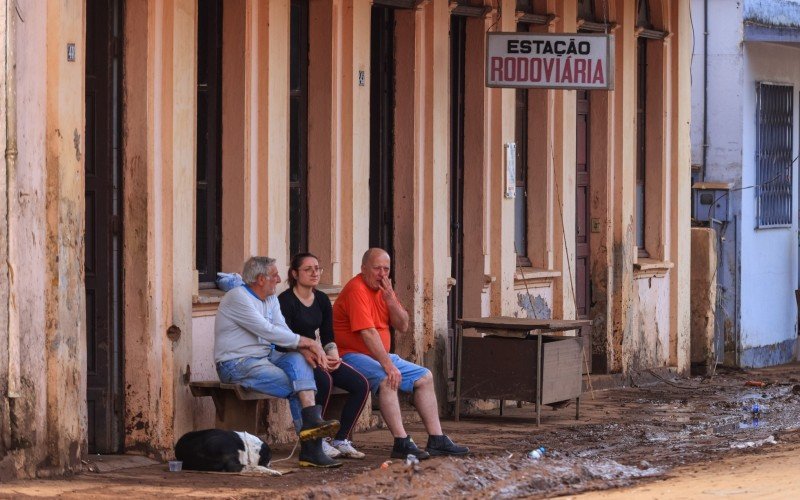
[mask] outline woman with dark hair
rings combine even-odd
[[[332,308],[330,300],[325,293],[316,289],[323,271],[316,256],[309,253],[302,253],[292,257],[287,281],[290,287],[278,296],[278,300],[287,324],[292,331],[300,335],[320,341],[328,359],[329,371],[319,368],[314,369],[315,382],[317,386],[316,403],[322,407],[325,415],[333,386],[338,387],[349,392],[340,417],[341,428],[330,443],[323,441],[323,451],[332,458],[363,458],[364,454],[353,447],[350,437],[356,422],[365,404],[370,390],[368,380],[353,368],[341,361],[334,339],[332,323]]]

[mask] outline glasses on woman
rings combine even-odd
[[[322,274],[324,270],[324,269],[318,266],[310,266],[302,268],[299,270],[307,274]]]

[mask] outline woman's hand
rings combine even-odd
[[[328,363],[328,371],[334,371],[340,367],[341,363],[341,359],[336,354],[328,353],[326,356]]]

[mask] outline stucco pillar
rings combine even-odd
[[[561,277],[553,282],[553,317],[564,319],[574,319],[576,313],[575,278],[575,240],[576,214],[575,203],[576,181],[576,92],[572,90],[561,90],[553,93],[553,104],[554,126],[552,130],[553,152],[553,173],[555,196],[555,208],[553,212],[553,241],[554,269],[561,271]],[[558,18],[554,31],[563,33],[576,31],[577,8],[575,2],[557,2],[555,12]]]
[[[617,16],[616,21],[621,27],[615,32],[615,89],[613,93],[615,111],[614,134],[614,196],[615,202],[612,214],[613,232],[612,280],[610,284],[612,325],[608,353],[609,371],[616,372],[624,370],[623,355],[628,340],[624,333],[633,331],[630,312],[633,288],[633,264],[635,259],[636,243],[634,219],[635,208],[636,160],[635,114],[636,110],[635,82],[636,42],[634,31],[636,9],[633,2],[617,2],[616,7]]]
[[[422,217],[424,194],[419,187],[424,186],[423,171],[420,160],[424,130],[422,97],[426,80],[424,61],[430,56],[424,52],[423,38],[421,30],[425,23],[424,15],[421,10],[399,10],[395,10],[395,55],[394,164],[393,195],[394,259],[395,289],[402,304],[406,307],[409,314],[409,333],[395,336],[395,351],[404,358],[420,361],[424,351],[422,343],[424,326],[423,313],[424,289],[419,284],[423,279],[423,243],[424,221]]]
[[[13,165],[17,157],[9,158],[7,124],[10,117],[12,128],[16,113],[10,115],[14,106],[9,106],[9,78],[14,76],[9,74],[6,63],[10,51],[13,58],[13,45],[7,22],[7,13],[13,9],[13,4],[8,0],[0,3],[0,37],[2,44],[0,51],[0,68],[5,68],[0,73],[0,107],[3,117],[0,121],[0,143],[3,147],[4,156],[0,164],[0,306],[5,310],[0,315],[0,346],[4,346],[0,358],[0,420],[0,455],[8,456],[7,447],[11,440],[10,431],[10,408],[8,395],[9,391],[9,380],[13,375],[9,370],[13,354],[9,346],[9,326],[12,321],[12,304],[10,300],[11,279],[8,253],[9,239],[9,180],[13,181]],[[8,468],[0,465],[0,480],[7,479],[4,473]]]
[[[677,346],[671,351],[675,356],[679,372],[688,373],[690,368],[690,298],[691,240],[687,235],[690,231],[690,205],[687,201],[691,196],[689,171],[691,164],[690,122],[691,112],[691,69],[686,62],[691,60],[692,48],[692,32],[688,29],[680,29],[691,27],[689,0],[676,0],[669,5],[673,26],[677,27],[672,42],[671,85],[673,89],[671,132],[672,164],[667,167],[674,169],[671,176],[671,200],[670,223],[671,243],[669,247],[670,257],[675,266],[670,275],[671,293],[670,328],[677,340]]]
[[[221,155],[222,160],[221,171],[222,195],[221,222],[221,270],[227,272],[241,272],[242,265],[250,253],[252,236],[250,231],[252,214],[250,208],[253,200],[248,190],[251,184],[252,169],[247,151],[250,141],[249,131],[252,111],[249,105],[251,89],[250,80],[247,76],[252,49],[251,30],[248,22],[249,2],[245,0],[228,0],[223,3],[222,28],[222,74],[221,120],[222,124]]]
[[[47,145],[46,236],[47,240],[46,333],[45,350],[47,373],[47,447],[50,463],[58,471],[79,469],[87,432],[86,411],[86,340],[84,277],[84,144],[85,112],[84,101],[74,97],[84,95],[84,65],[66,60],[64,49],[68,42],[76,43],[85,57],[85,10],[83,1],[74,0],[47,4],[47,118],[46,129]]]
[[[339,253],[341,260],[341,274],[343,284],[360,271],[361,258],[369,243],[369,214],[370,124],[370,83],[369,78],[371,38],[371,2],[367,0],[342,0],[341,32],[342,36],[341,71],[338,75],[341,79],[340,150],[340,176],[339,207],[341,239],[339,243]],[[364,72],[366,84],[360,86],[358,76],[360,71]]]
[[[267,3],[252,2],[252,13],[248,19],[252,24],[254,46],[251,53],[252,61],[250,76],[255,93],[251,93],[252,100],[249,104],[256,119],[253,125],[249,164],[254,168],[252,174],[257,180],[257,191],[249,208],[253,213],[250,218],[254,233],[258,234],[256,247],[252,253],[271,256],[278,259],[280,265],[287,266],[289,258],[288,201],[289,183],[289,41],[290,0],[272,0]]]
[[[448,173],[450,168],[449,157],[450,131],[449,116],[449,8],[445,2],[428,2],[411,11],[396,11],[396,66],[394,210],[395,272],[400,299],[409,310],[411,322],[409,334],[398,336],[396,347],[398,353],[420,363],[428,352],[426,363],[436,373],[447,373],[443,365],[444,343],[447,333],[447,279],[450,274],[449,242],[450,224]]]
[[[314,111],[308,114],[308,137],[315,139],[308,142],[308,191],[314,202],[308,205],[308,233],[309,249],[319,257],[320,262],[326,270],[321,279],[322,283],[329,285],[340,284],[350,276],[342,277],[340,249],[340,231],[341,147],[340,123],[341,107],[340,97],[343,83],[341,75],[341,51],[343,34],[341,30],[342,8],[340,1],[322,0],[309,0],[309,26],[314,26],[309,31],[308,102],[308,109]]]
[[[589,139],[590,149],[590,198],[589,213],[592,220],[596,219],[600,222],[599,231],[593,234],[590,240],[591,265],[590,270],[591,292],[589,317],[593,319],[591,342],[592,365],[595,372],[605,370],[608,364],[607,357],[609,341],[612,337],[612,324],[610,313],[612,273],[613,269],[612,256],[613,229],[615,225],[612,221],[615,203],[614,154],[614,143],[613,138],[615,118],[614,93],[610,91],[590,91]]]
[[[125,269],[138,271],[126,273],[124,281],[125,313],[124,337],[125,375],[125,444],[127,449],[138,449],[159,455],[169,454],[174,441],[175,424],[181,430],[191,426],[191,417],[183,414],[188,406],[188,391],[182,384],[182,367],[189,363],[191,346],[191,297],[193,277],[194,195],[196,87],[196,4],[191,0],[177,0],[173,2],[127,2],[125,12],[125,75],[145,75],[137,80],[124,79],[123,97],[126,103],[123,184],[125,188],[122,210],[125,214],[123,263]],[[174,324],[181,332],[173,330],[168,338],[168,330]]]
[[[483,297],[489,286],[490,270],[488,242],[490,238],[490,217],[489,202],[491,198],[491,170],[489,161],[490,151],[488,136],[491,127],[489,110],[486,104],[492,91],[485,86],[484,64],[486,45],[486,32],[495,20],[492,14],[479,19],[467,18],[466,23],[465,69],[464,144],[464,190],[463,209],[464,213],[463,240],[464,262],[461,289],[463,296],[463,317],[479,317],[483,315]]]
[[[514,279],[516,267],[514,243],[514,199],[504,198],[506,173],[505,144],[515,142],[515,89],[492,89],[488,91],[487,110],[490,120],[487,134],[488,146],[487,162],[491,171],[491,180],[489,188],[490,233],[488,247],[490,254],[490,274],[494,278],[490,293],[491,301],[490,310],[492,315],[512,315],[515,305]],[[495,26],[496,31],[512,32],[516,30],[516,18],[512,15],[502,15]],[[515,12],[515,2],[511,0],[501,0],[501,13]],[[498,20],[499,13],[494,12],[494,22]]]
[[[263,2],[252,0],[234,0],[223,3],[222,122],[222,181],[223,187],[222,216],[222,269],[229,272],[241,272],[242,264],[250,255],[268,255],[277,259],[282,267],[288,262],[288,225],[289,67],[289,0]]]
[[[197,70],[196,66],[197,42],[197,5],[195,0],[176,0],[173,9],[173,47],[172,80],[173,96],[172,109],[167,111],[173,118],[174,126],[167,145],[172,151],[172,188],[167,209],[172,211],[172,255],[168,257],[172,262],[171,319],[168,326],[177,326],[180,330],[180,336],[172,341],[171,358],[172,369],[169,380],[174,390],[172,441],[193,428],[193,397],[184,379],[184,373],[192,358],[192,292],[194,284],[195,252],[195,209],[196,162]]]

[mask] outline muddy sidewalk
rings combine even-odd
[[[470,445],[474,453],[466,459],[432,459],[410,468],[396,460],[385,468],[391,439],[386,429],[356,435],[357,446],[368,455],[365,460],[348,460],[341,469],[320,471],[295,468],[296,459],[275,465],[291,473],[278,478],[225,474],[171,473],[161,464],[98,473],[88,471],[67,479],[21,481],[0,485],[0,496],[60,496],[85,498],[186,496],[244,498],[265,496],[325,498],[360,497],[406,498],[413,497],[543,497],[624,486],[666,475],[676,466],[720,459],[738,454],[763,453],[800,447],[800,364],[750,371],[722,371],[712,378],[677,378],[650,373],[632,379],[632,387],[583,394],[580,421],[574,419],[574,407],[543,411],[542,427],[536,428],[533,406],[508,406],[501,418],[496,412],[475,412],[458,422],[444,422],[444,429],[457,441]],[[530,460],[525,453],[542,445],[547,451],[544,459]],[[426,436],[418,423],[408,428],[417,441],[424,443]],[[290,449],[275,449],[274,458],[286,457]],[[764,387],[746,385],[748,381],[764,381]]]

